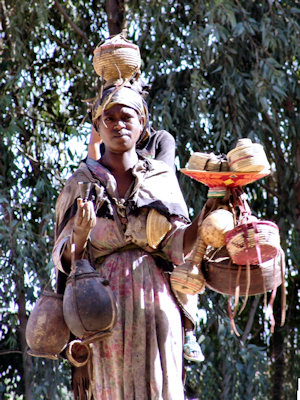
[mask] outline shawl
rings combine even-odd
[[[173,170],[162,161],[154,160],[139,160],[132,172],[136,179],[132,193],[124,204],[127,214],[137,212],[141,207],[154,208],[169,219],[172,216],[177,216],[187,223],[189,223],[188,211],[176,176]],[[78,169],[68,180],[56,203],[56,235],[58,235],[72,216],[76,214],[76,200],[80,195],[80,189],[78,183],[82,181],[91,183],[105,188],[106,203],[109,203],[109,199],[115,200],[115,196],[117,188],[117,184],[110,172],[97,161],[88,158],[86,161],[81,163]],[[112,218],[113,213],[108,204],[100,208],[98,216],[102,213],[107,213],[104,216]],[[91,192],[90,199],[94,195]]]

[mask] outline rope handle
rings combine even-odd
[[[246,194],[240,186],[231,189],[233,198],[233,205],[238,208],[239,208],[240,212],[240,219],[238,222],[238,224],[242,223],[246,223],[247,221],[251,215],[251,209],[247,201],[247,196]]]

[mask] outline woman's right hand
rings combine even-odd
[[[75,259],[79,259],[82,258],[83,253],[86,247],[90,232],[96,225],[96,216],[94,208],[94,205],[92,201],[84,201],[80,197],[77,200],[77,211],[74,218],[74,222],[72,240],[75,245]]]
[[[84,232],[90,232],[90,230],[94,228],[96,224],[96,216],[94,208],[94,205],[92,201],[86,201],[84,202],[82,198],[78,198],[77,201],[77,211],[75,215],[74,222],[74,231],[79,232],[79,231]]]

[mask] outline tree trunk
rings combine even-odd
[[[26,338],[25,334],[27,321],[26,310],[26,301],[24,289],[24,283],[23,279],[19,279],[19,293],[17,298],[18,306],[19,328],[19,337],[21,345],[22,354],[23,362],[23,376],[25,387],[25,396],[26,400],[33,400],[31,389],[30,381],[30,377],[32,370],[32,362],[30,358],[27,354],[27,347]]]
[[[296,200],[295,219],[296,228],[299,232],[300,230],[300,177],[296,182],[294,189],[295,191]],[[300,169],[300,143],[297,144],[296,161],[296,170],[299,171]]]
[[[275,328],[272,340],[272,354],[274,361],[274,370],[272,382],[273,382],[272,395],[272,400],[282,400],[283,398],[284,371],[285,370],[284,349],[284,343],[283,330],[280,326],[281,316],[281,307],[279,306],[274,309],[276,310],[274,314],[275,320]],[[278,296],[280,299],[280,292]],[[279,292],[282,290],[277,290]]]
[[[126,31],[127,25],[126,17],[127,9],[127,0],[105,0],[105,8],[107,16],[108,26],[110,36],[116,35],[122,32],[122,31]]]

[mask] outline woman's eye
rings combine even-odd
[[[133,116],[129,115],[125,115],[122,119],[125,121],[129,121],[134,118]]]

